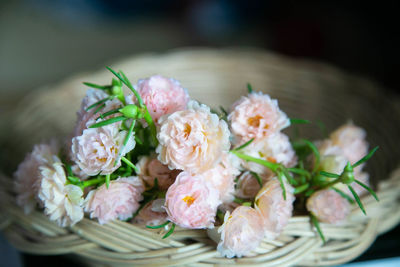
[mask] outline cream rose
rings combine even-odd
[[[159,144],[156,150],[158,154],[158,159],[164,164],[168,165],[170,169],[180,169],[192,173],[201,173],[216,166],[221,161],[221,157],[223,153],[228,151],[230,147],[229,136],[229,131],[225,121],[219,120],[218,116],[210,112],[210,108],[204,105],[200,105],[194,101],[190,101],[188,110],[178,111],[168,116],[165,116],[160,119],[160,125],[158,135]]]
[[[250,93],[247,97],[243,96],[235,103],[232,105],[231,112],[228,116],[228,119],[231,124],[232,133],[235,135],[241,144],[253,138],[258,139],[269,136],[276,133],[290,125],[290,121],[286,114],[279,109],[277,100],[271,99],[269,95],[260,93]]]

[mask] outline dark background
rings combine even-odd
[[[395,1],[285,1],[281,0],[267,1],[198,0],[194,1],[172,0],[143,0],[139,1],[107,0],[1,0],[0,5],[0,94],[1,100],[0,112],[13,106],[23,93],[36,87],[57,81],[78,72],[102,68],[106,62],[111,62],[126,56],[147,52],[164,52],[177,48],[195,46],[219,48],[241,46],[266,49],[296,58],[309,58],[330,63],[348,72],[365,76],[382,84],[387,88],[382,90],[382,94],[399,94],[399,66],[398,9]],[[365,260],[387,257],[400,256],[399,227],[393,231],[379,238],[372,248],[357,260]],[[38,264],[65,266],[73,264],[65,259],[61,262],[58,257],[24,256],[26,267]]]

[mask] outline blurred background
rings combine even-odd
[[[399,95],[398,63],[400,43],[397,38],[398,30],[396,1],[281,1],[187,0],[143,0],[139,1],[109,0],[0,0],[0,112],[12,107],[24,93],[40,86],[58,81],[75,73],[103,68],[106,63],[114,62],[127,56],[143,53],[161,53],[185,47],[209,47],[213,48],[242,47],[264,49],[296,58],[307,58],[326,62],[334,65],[347,72],[367,77],[385,86],[381,94]],[[364,260],[400,256],[395,248],[400,246],[398,229],[379,238],[373,247],[358,260]],[[33,266],[38,263],[56,263],[59,258],[30,256],[24,255],[26,266]],[[4,261],[0,261],[0,266],[13,266]]]

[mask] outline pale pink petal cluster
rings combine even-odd
[[[139,211],[138,215],[134,218],[134,223],[137,223],[145,225],[152,225],[154,226],[159,225],[167,221],[167,214],[164,209],[163,206],[165,199],[157,199],[148,203]]]
[[[235,184],[234,180],[240,173],[239,166],[240,168],[240,162],[238,158],[232,154],[225,152],[222,156],[222,160],[217,166],[213,168],[208,170],[202,174],[209,183],[215,188],[219,191],[219,196],[222,202],[225,203],[232,202],[234,198]]]
[[[231,258],[235,256],[238,257],[246,256],[250,252],[258,247],[264,237],[263,223],[259,213],[253,208],[245,206],[240,206],[233,211],[232,214],[226,212],[223,225],[218,230],[221,234],[221,239],[218,245],[217,250],[224,256]]]
[[[160,117],[167,115],[180,110],[185,110],[190,99],[186,89],[183,88],[177,80],[171,78],[167,78],[159,75],[155,75],[150,77],[150,78],[139,80],[136,89],[140,95],[154,121],[157,123]],[[133,94],[126,96],[127,104],[134,104],[137,102],[135,96]]]
[[[260,93],[250,93],[247,97],[245,96],[241,97],[236,103],[234,103],[231,109],[231,113],[227,116],[231,124],[232,133],[236,136],[240,143],[243,143],[253,138],[258,139],[269,136],[276,133],[290,125],[290,121],[286,114],[279,109],[277,100],[271,99],[269,95]]]
[[[330,136],[330,140],[332,140],[333,144],[340,147],[343,151],[345,157],[349,160],[351,164],[354,164],[368,153],[368,144],[366,140],[366,133],[364,129],[358,127],[351,123],[343,125],[333,132]]]
[[[297,163],[297,157],[293,148],[289,140],[288,136],[280,132],[279,132],[265,138],[259,139],[254,141],[249,145],[240,151],[245,154],[253,157],[258,158],[275,163],[280,163],[287,167],[294,167]],[[266,173],[270,173],[270,170],[263,166],[259,164],[249,161],[250,162],[242,161],[242,165],[247,169],[260,174]]]
[[[147,188],[152,188],[154,185],[154,180],[157,179],[158,186],[160,190],[166,190],[170,185],[174,183],[176,176],[182,171],[178,170],[170,170],[167,165],[162,164],[156,157],[156,155],[149,156],[142,156],[136,165],[139,170],[138,176],[143,180]]]
[[[283,191],[280,184],[279,180],[277,178],[273,178],[265,184],[262,188],[258,193],[255,199],[255,206],[256,210],[260,213],[263,221],[263,225],[266,237],[272,239],[276,238],[287,224],[289,220],[292,215],[293,209],[293,203],[295,199],[294,192],[294,188],[284,180],[284,184],[286,193],[286,201],[283,196]]]
[[[84,130],[82,135],[72,138],[72,155],[75,162],[83,172],[89,175],[106,174],[110,174],[118,168],[120,167],[121,163],[119,157],[124,155],[135,147],[135,139],[130,137],[128,143],[123,151],[121,151],[127,131],[120,131],[118,125],[112,124],[97,128],[92,128]]]
[[[177,177],[175,183],[170,186],[166,194],[165,208],[168,215],[168,219],[177,225],[186,228],[194,229],[207,228],[213,228],[216,214],[217,208],[221,203],[218,190],[211,186],[209,184],[202,175],[192,175],[187,172],[181,172]]]
[[[248,171],[244,171],[239,177],[236,183],[236,188],[235,195],[240,198],[247,199],[251,199],[255,197],[259,191],[260,191],[261,187],[255,176],[250,172]],[[274,176],[270,173],[266,173],[264,174],[260,174],[259,177],[261,178],[262,184],[263,185]]]
[[[54,163],[54,157],[58,152],[58,146],[54,140],[48,144],[43,144],[35,145],[32,152],[25,157],[24,161],[19,164],[17,170],[14,174],[15,179],[14,181],[15,191],[17,195],[16,200],[18,205],[23,208],[25,213],[28,214],[34,209],[37,203],[37,196],[40,185],[41,180],[40,179],[39,166],[49,166]]]
[[[308,199],[306,204],[307,210],[313,214],[319,221],[332,224],[337,224],[343,221],[347,217],[350,212],[350,203],[336,192],[332,188],[331,189],[318,191],[312,195]]]
[[[39,166],[40,171],[41,181],[38,192],[38,196],[45,209],[44,211],[46,215],[48,215],[50,220],[55,221],[62,227],[71,226],[83,219],[83,192],[81,188],[75,185],[70,184],[66,185],[66,175],[62,164],[58,158],[55,158],[55,162],[49,166]]]
[[[85,211],[90,213],[90,218],[98,218],[99,223],[104,224],[115,219],[124,220],[130,218],[139,207],[139,202],[143,199],[142,194],[144,190],[143,184],[138,177],[130,176],[132,177],[120,178],[110,181],[108,189],[105,184],[104,184],[95,190],[90,191],[85,200]]]
[[[183,111],[178,111],[168,116],[164,116],[159,120],[160,126],[157,136],[159,144],[156,150],[158,154],[158,159],[164,164],[168,165],[170,169],[180,169],[192,173],[201,173],[216,166],[220,161],[223,153],[228,151],[230,147],[229,137],[230,133],[227,125],[225,121],[219,119],[217,115],[210,112],[210,108],[204,105],[200,105],[194,101],[188,103],[188,109]]]

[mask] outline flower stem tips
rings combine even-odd
[[[127,118],[131,118],[136,119],[138,117],[138,113],[139,111],[137,106],[133,104],[130,104],[118,110]]]

